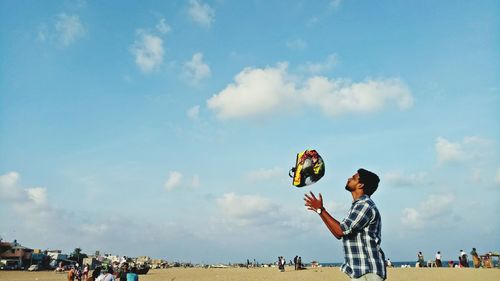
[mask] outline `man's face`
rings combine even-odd
[[[354,191],[359,183],[359,175],[360,174],[356,173],[348,179],[346,184],[345,189],[350,192]]]

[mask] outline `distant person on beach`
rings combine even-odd
[[[92,273],[90,279],[89,277],[90,281],[94,281],[98,279],[97,278],[101,275],[101,270],[103,269],[99,266],[98,265]]]
[[[121,267],[119,271],[117,276],[119,279],[119,281],[127,281],[127,274],[129,270],[128,269],[128,263],[124,262]]]
[[[318,198],[311,192],[305,195],[305,205],[310,210],[317,212],[324,223],[333,235],[338,239],[342,239],[345,256],[345,262],[341,265],[341,270],[345,273],[353,280],[379,281],[386,279],[386,273],[385,256],[380,246],[381,240],[381,216],[375,204],[370,197],[377,189],[380,181],[379,177],[374,173],[364,169],[359,169],[353,176],[348,179],[345,188],[352,196],[353,200],[350,211],[347,217],[340,222],[335,219],[325,210],[321,193]]]
[[[303,270],[302,261],[302,260],[300,256],[299,256],[297,260],[297,269],[301,270],[302,268]]]
[[[442,267],[441,256],[441,255],[440,251],[438,251],[435,256],[435,261],[436,267]]]
[[[83,267],[82,279],[85,281],[89,280],[88,279],[89,268],[88,264],[85,264],[84,269]]]
[[[109,266],[107,270],[103,270],[103,274],[102,274],[95,280],[98,281],[116,281],[115,276],[113,274],[113,270],[112,266]]]
[[[80,268],[78,263],[77,262],[75,269],[75,278],[79,281],[81,281],[82,276],[82,272]]]
[[[68,272],[68,276],[67,274],[68,281],[74,281],[75,279],[75,269],[76,268],[72,267],[71,268]]]
[[[469,267],[468,262],[467,254],[464,252],[466,251],[460,250],[460,257],[461,257],[460,261],[461,267]]]
[[[281,272],[284,272],[285,271],[285,267],[286,261],[284,257],[283,256],[279,256],[278,259],[278,267]]]
[[[132,267],[132,269],[127,273],[126,278],[127,281],[137,281],[139,280],[137,272],[137,268],[136,267]]]
[[[298,264],[298,256],[295,256],[293,262],[294,262],[294,266],[295,270],[299,269],[297,268]]]
[[[481,261],[479,255],[477,253],[476,248],[472,248],[472,251],[470,253],[472,257],[474,266],[475,268],[479,268],[481,265]]]
[[[424,267],[425,265],[424,257],[422,253],[423,252],[418,252],[417,257],[418,258],[417,263],[418,267]]]

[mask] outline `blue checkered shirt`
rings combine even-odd
[[[374,273],[386,280],[386,275],[385,256],[380,246],[381,240],[381,216],[375,204],[368,195],[364,195],[353,202],[348,216],[340,224],[342,230],[344,235],[342,239],[345,253],[345,261],[340,269],[352,278],[358,278],[367,273]]]

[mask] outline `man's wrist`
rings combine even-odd
[[[324,209],[324,207],[319,207],[321,208],[316,209],[316,212],[320,215],[323,213]]]

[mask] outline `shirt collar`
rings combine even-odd
[[[352,204],[353,204],[359,201],[364,201],[370,198],[368,195],[364,194],[363,195],[358,198],[359,199],[354,200]]]

